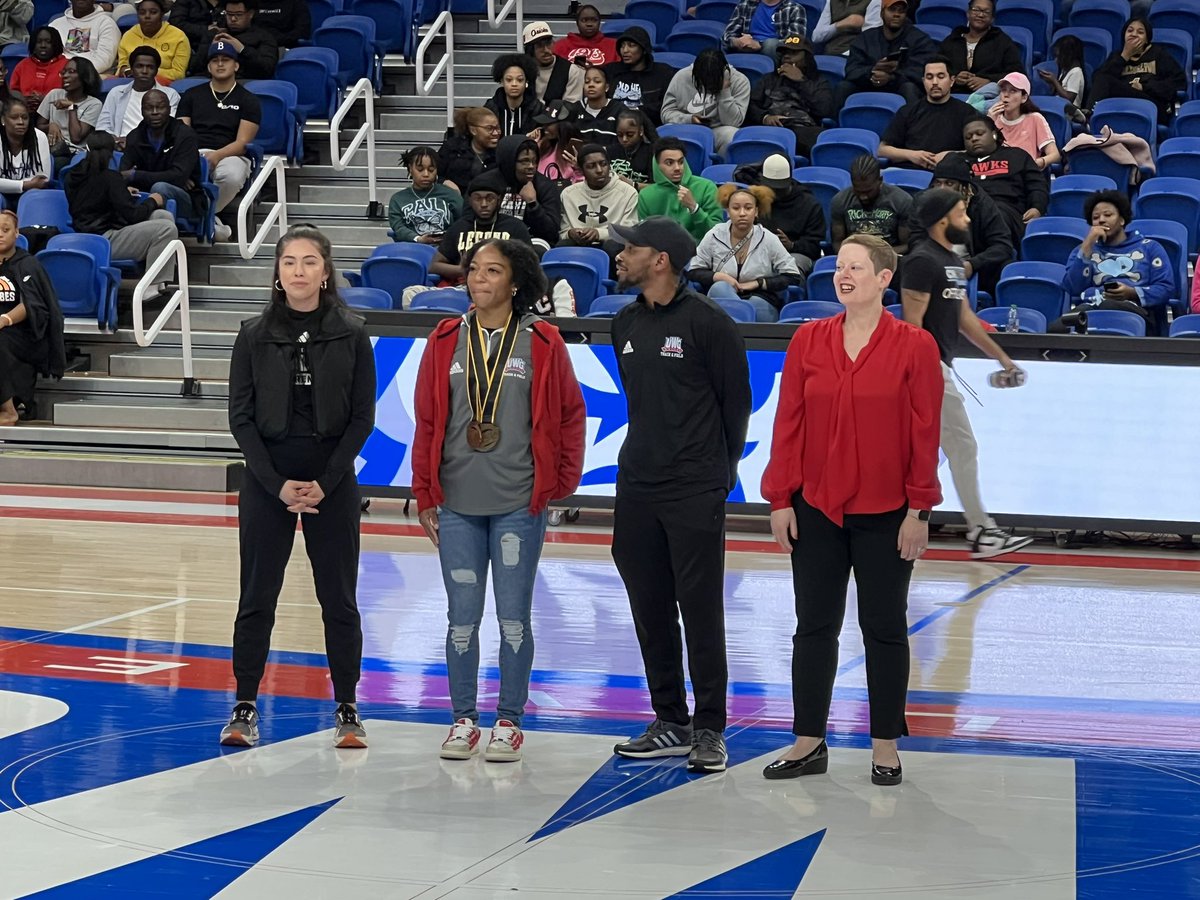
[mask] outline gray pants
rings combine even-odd
[[[113,259],[127,259],[144,260],[148,265],[156,259],[171,241],[178,238],[178,230],[171,214],[165,210],[156,210],[147,221],[141,222],[105,232],[104,236],[110,241]],[[160,272],[159,279],[165,281],[173,277],[175,272],[174,260]]]
[[[964,515],[969,527],[994,527],[994,523],[987,514],[981,498],[978,473],[978,447],[962,396],[955,383],[953,370],[943,362],[944,392],[941,419],[941,448],[947,458],[955,489],[964,508]]]
[[[249,159],[242,157],[231,157],[222,158],[215,168],[211,168],[209,176],[213,184],[217,185],[218,193],[216,208],[217,213],[222,211],[239,193],[249,177],[251,169],[251,164]],[[201,150],[202,154],[212,150]]]
[[[726,147],[738,132],[738,128],[732,126],[722,125],[717,125],[712,127],[714,146],[715,151],[719,154],[723,154]]]

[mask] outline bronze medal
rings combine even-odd
[[[468,399],[474,419],[467,426],[466,440],[469,447],[476,452],[490,452],[500,443],[501,429],[494,423],[504,371],[515,345],[519,324],[516,317],[510,314],[498,346],[489,359],[482,329],[472,317],[468,325],[468,348],[467,361]]]

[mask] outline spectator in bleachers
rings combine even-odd
[[[653,149],[654,157],[652,167],[654,182],[639,192],[638,213],[641,219],[657,216],[667,216],[680,224],[698,241],[703,239],[710,229],[724,218],[723,211],[717,199],[716,185],[712,181],[693,174],[686,160],[686,147],[677,138],[659,138]]]
[[[69,58],[83,58],[89,61],[100,74],[110,72],[116,63],[120,32],[113,18],[92,0],[71,0],[69,12],[51,22],[51,27],[57,30],[61,38],[65,54]]]
[[[83,149],[85,141],[98,122],[102,108],[99,98],[101,81],[90,61],[84,57],[76,57],[68,60],[61,73],[63,87],[49,91],[38,108],[38,126],[47,131],[52,155],[59,166],[67,164],[75,153]]]
[[[227,26],[216,30],[209,40],[201,44],[191,61],[189,75],[200,75],[206,73],[209,48],[219,43],[232,46],[238,52],[239,74],[242,79],[272,79],[279,56],[278,44],[274,35],[254,23],[258,0],[226,0],[224,18]]]
[[[175,0],[170,12],[170,23],[184,32],[190,44],[193,57],[203,45],[208,44],[217,31],[225,27],[224,0]]]
[[[878,149],[878,154],[894,163],[908,167],[933,169],[946,153],[963,150],[963,128],[965,123],[977,115],[977,111],[968,104],[951,96],[952,82],[949,65],[944,57],[936,57],[926,63],[924,69],[924,95],[921,99],[908,103],[897,112],[883,133]]]
[[[1128,199],[1122,192],[1109,190],[1092,193],[1084,203],[1084,217],[1092,226],[1080,246],[1074,249],[1068,258],[1065,286],[1072,307],[1125,310],[1148,318],[1147,308],[1166,304],[1175,288],[1170,258],[1162,245],[1129,227],[1134,216]],[[1067,331],[1059,319],[1048,330],[1059,333]]]
[[[62,37],[57,30],[46,25],[37,29],[33,34],[30,55],[15,66],[9,85],[10,89],[24,97],[32,109],[36,110],[44,97],[51,90],[62,87],[61,72],[68,60],[63,51]]]
[[[395,193],[389,202],[388,219],[396,242],[413,242],[436,245],[440,243],[449,226],[462,216],[463,200],[458,191],[438,182],[438,154],[432,147],[420,146],[408,150],[400,161],[409,173],[411,186]]]
[[[1077,109],[1073,112],[1078,113],[1078,107],[1082,106],[1086,97],[1086,78],[1084,66],[1084,53],[1082,41],[1074,35],[1066,35],[1058,39],[1051,48],[1055,66],[1054,70],[1038,69],[1037,74],[1050,88],[1056,96],[1063,98]],[[1077,120],[1083,125],[1084,121],[1081,117]]]
[[[88,154],[67,173],[63,180],[73,226],[76,232],[102,235],[111,243],[113,259],[133,259],[152,263],[172,241],[179,237],[174,218],[165,208],[166,200],[161,194],[153,193],[140,200],[135,198],[122,174],[110,168],[115,146],[112,136],[104,132],[94,132],[86,139]],[[165,284],[174,278],[174,260],[163,269],[160,277]]]
[[[552,181],[560,190],[583,179],[583,174],[578,162],[577,154],[583,143],[574,120],[576,108],[574,104],[566,104],[561,101],[553,101],[535,120],[540,128],[536,131],[539,157],[537,171]]]
[[[881,26],[881,0],[826,0],[812,32],[812,41],[826,55],[846,55],[854,39],[865,30],[876,28]]]
[[[107,93],[96,128],[114,135],[118,150],[124,150],[125,138],[142,121],[142,100],[148,92],[159,89],[169,101],[172,115],[176,112],[181,98],[172,87],[158,86],[157,77],[161,62],[160,54],[152,47],[144,46],[135,49],[130,56],[130,70],[133,80],[129,83],[116,86]]]
[[[995,0],[967,0],[967,24],[956,28],[941,43],[939,52],[949,60],[955,88],[958,92],[978,95],[989,100],[997,95],[999,79],[1006,74],[1023,68],[1020,48],[1007,34],[994,24]]]
[[[832,87],[817,67],[811,45],[803,36],[793,35],[784,39],[778,46],[778,64],[776,70],[762,77],[752,88],[745,120],[747,124],[786,127],[796,135],[798,152],[807,155],[821,133],[823,119],[834,116],[835,111]]]
[[[507,193],[507,185],[498,171],[491,171],[475,177],[467,187],[467,208],[463,215],[447,229],[430,266],[430,272],[439,276],[449,284],[460,284],[465,276],[461,258],[467,251],[483,240],[492,239],[531,241],[529,230],[520,219],[500,213],[501,198]]]
[[[484,107],[468,107],[455,110],[454,125],[449,129],[438,152],[438,167],[439,175],[446,186],[463,193],[470,182],[477,176],[496,166],[495,152],[500,138],[499,120],[491,110]]]
[[[308,40],[311,36],[312,30],[311,12],[307,0],[259,0],[258,10],[254,17],[255,25],[273,35],[280,50],[293,48]],[[347,4],[346,11],[352,12]]]
[[[182,97],[178,109],[178,117],[195,131],[203,154],[208,159],[210,180],[219,188],[216,210],[219,214],[239,193],[249,177],[251,165],[246,155],[246,147],[257,135],[262,118],[261,105],[257,97],[236,80],[239,69],[238,50],[222,40],[210,45],[207,52],[210,82],[190,88]],[[231,235],[231,228],[218,220],[216,238],[225,242]]]
[[[601,33],[601,16],[597,8],[589,4],[584,4],[579,7],[576,13],[576,23],[578,30],[557,41],[554,46],[554,52],[571,63],[581,56],[588,66],[602,66],[619,60],[616,39]]]
[[[582,99],[583,75],[582,68],[555,54],[554,49],[554,35],[549,25],[541,20],[525,26],[522,35],[525,54],[536,62],[535,94],[544,103],[564,100],[575,103]]]
[[[599,143],[610,147],[617,143],[617,117],[625,107],[619,101],[607,99],[608,77],[603,67],[590,65],[584,68],[583,101],[577,108],[575,121],[581,140]]]
[[[1015,245],[1008,221],[990,196],[976,187],[970,166],[962,154],[953,153],[947,155],[935,169],[929,190],[944,188],[955,191],[963,198],[970,221],[964,255],[966,278],[978,274],[978,290],[992,293],[1004,267],[1015,257]],[[916,206],[928,191],[917,195],[914,206],[914,214],[910,220],[910,248],[914,248],[927,238],[926,230],[920,223],[915,213]]]
[[[803,280],[793,259],[776,235],[757,222],[758,216],[770,213],[774,195],[770,188],[760,185],[745,187],[731,183],[720,186],[717,193],[718,202],[728,213],[728,221],[714,225],[699,243],[696,255],[688,267],[688,279],[699,283],[711,299],[741,298],[754,305],[756,322],[775,322],[784,303],[787,288],[801,285]]]
[[[705,126],[712,130],[714,147],[717,153],[722,153],[745,119],[750,97],[750,83],[746,76],[729,65],[724,54],[719,50],[711,48],[701,51],[694,63],[677,72],[671,80],[664,96],[661,111],[661,121],[665,124],[692,124]]]
[[[561,204],[560,191],[553,181],[537,171],[539,159],[537,142],[532,138],[520,135],[512,135],[501,140],[497,148],[497,171],[506,184],[506,190],[501,199],[500,214],[523,220],[532,238],[545,242],[547,249],[557,244],[561,219]]]
[[[176,216],[186,219],[198,218],[197,211],[207,206],[208,198],[199,187],[201,180],[199,141],[194,130],[173,116],[170,101],[164,88],[149,90],[140,100],[142,116],[139,124],[129,132],[125,140],[120,170],[128,185],[141,191],[158,194],[167,199],[176,201]]]
[[[839,108],[850,95],[862,91],[882,91],[901,95],[906,101],[913,102],[922,98],[922,86],[926,62],[937,54],[937,48],[930,38],[912,24],[908,17],[908,0],[883,0],[880,27],[863,31],[851,44],[844,79],[837,92]]]
[[[884,182],[879,164],[875,157],[865,154],[853,160],[850,168],[851,186],[838,192],[831,201],[830,219],[832,246],[835,254],[847,236],[860,233],[881,237],[900,255],[907,253],[909,244],[909,220],[913,205],[912,197],[904,189]]]
[[[1040,170],[1044,170],[1061,161],[1062,157],[1048,122],[1030,97],[1030,82],[1022,72],[1012,72],[1001,79],[999,99],[988,113],[1002,134],[1007,145],[1025,150]]]
[[[991,197],[1009,222],[1015,246],[1019,246],[1028,222],[1046,213],[1049,201],[1049,188],[1046,176],[1034,163],[1028,153],[1021,149],[1007,146],[1003,141],[1003,135],[992,120],[980,116],[968,122],[964,129],[965,154],[977,186]]]
[[[138,0],[137,7],[138,23],[123,34],[119,43],[116,73],[118,77],[132,76],[131,65],[131,54],[139,47],[148,46],[153,48],[159,53],[161,61],[157,77],[160,84],[168,84],[185,76],[191,55],[191,47],[187,37],[180,29],[163,20],[164,0]]]
[[[18,413],[14,402],[18,383],[15,377],[18,367],[29,366],[39,375],[62,377],[66,364],[63,340],[63,317],[53,285],[36,257],[16,246],[19,224],[15,211],[0,209],[0,426],[12,426],[18,422]]]
[[[522,54],[503,54],[494,61],[491,71],[492,79],[499,85],[492,98],[486,101],[485,107],[493,112],[499,121],[502,137],[528,134],[537,127],[533,120],[545,107],[536,94],[537,63],[530,57]]]
[[[600,144],[591,143],[581,147],[579,154],[584,180],[565,189],[562,194],[562,213],[559,246],[598,247],[606,251],[615,265],[615,257],[625,245],[610,238],[609,228],[613,225],[635,225],[638,220],[637,209],[638,193],[635,188],[613,176],[607,150]]]
[[[670,66],[654,61],[652,43],[646,30],[637,25],[625,30],[617,40],[618,61],[608,64],[607,71],[612,100],[617,100],[629,108],[642,110],[654,126],[661,124],[660,113],[664,95],[674,73]]]
[[[653,145],[659,140],[656,131],[644,113],[639,110],[622,109],[617,118],[617,144],[611,150],[611,161],[614,175],[639,190],[652,183],[654,167]]]
[[[34,5],[32,0],[8,0],[0,5],[0,48],[13,44],[27,43],[30,37],[28,26],[34,15]]]
[[[723,46],[730,51],[758,53],[774,58],[780,41],[791,35],[806,34],[807,14],[805,7],[795,0],[739,0],[723,35]]]
[[[15,209],[24,191],[47,188],[52,172],[52,160],[47,135],[31,123],[31,113],[26,103],[17,96],[9,96],[0,107],[0,126],[3,130],[2,140],[3,146],[0,156],[0,193],[9,207]]]
[[[759,209],[758,223],[777,237],[796,263],[800,276],[807,277],[821,253],[821,246],[826,234],[826,219],[820,203],[805,186],[793,178],[791,162],[781,154],[774,154],[766,158],[761,167],[752,165],[740,166],[734,173],[734,181],[746,184],[760,184],[771,189],[775,197],[769,208]]]
[[[1187,77],[1167,48],[1153,43],[1153,29],[1147,18],[1135,16],[1126,23],[1123,32],[1123,45],[1112,53],[1094,73],[1090,101],[1093,105],[1100,100],[1115,97],[1147,99],[1157,106],[1159,125],[1168,125],[1174,115],[1176,95],[1187,88]]]

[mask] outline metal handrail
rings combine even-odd
[[[188,259],[185,246],[181,240],[175,239],[169,243],[154,261],[148,266],[145,274],[135,286],[132,304],[134,336],[139,347],[150,347],[177,308],[180,312],[180,326],[182,337],[183,380],[181,394],[187,397],[200,394],[199,385],[194,376],[189,297]],[[178,285],[167,303],[148,330],[144,326],[144,316],[143,303],[148,290],[157,283],[158,275],[174,259]]]
[[[239,251],[243,259],[252,259],[266,239],[268,230],[278,221],[279,233],[281,239],[287,230],[286,186],[285,182],[286,160],[280,156],[274,155],[265,158],[257,176],[246,193],[238,208],[237,230]],[[247,244],[247,217],[267,181],[273,174],[276,179],[276,198],[251,241]]]
[[[454,35],[452,14],[448,11],[442,11],[434,21],[422,39],[417,49],[415,58],[416,82],[418,93],[422,96],[428,96],[442,74],[446,74],[447,127],[453,127],[454,107]],[[424,78],[425,54],[444,27],[445,53],[429,75],[428,79]]]
[[[377,185],[375,143],[374,86],[370,79],[362,78],[348,92],[330,122],[330,150],[332,165],[335,171],[343,171],[349,167],[351,158],[365,140],[367,148],[368,189],[369,193],[368,216],[382,217],[382,205],[377,197]],[[365,99],[365,120],[355,133],[345,152],[339,153],[341,123],[360,97]]]
[[[508,0],[500,10],[496,10],[496,0],[488,0],[488,19],[490,27],[494,30],[506,21],[510,13],[515,13],[516,33],[516,48],[517,52],[523,52],[522,32],[524,28],[523,5],[523,0]]]

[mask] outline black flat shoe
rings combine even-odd
[[[902,781],[902,770],[901,766],[891,767],[881,766],[873,763],[871,767],[871,780],[873,784],[886,786],[891,785],[899,785]]]
[[[764,778],[771,780],[789,779],[807,775],[826,773],[828,768],[828,747],[824,740],[815,749],[805,756],[799,759],[779,759],[766,766],[763,771]]]

